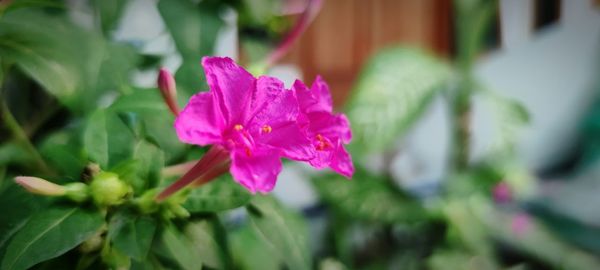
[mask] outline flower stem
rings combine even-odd
[[[320,10],[322,4],[322,0],[309,0],[306,9],[293,27],[286,35],[279,44],[275,50],[267,57],[265,65],[267,69],[272,66],[277,62],[289,51],[291,47],[298,38],[306,29],[310,23],[316,16]]]

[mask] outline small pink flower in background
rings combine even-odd
[[[510,186],[504,181],[502,181],[495,185],[492,191],[493,198],[496,203],[507,203],[511,201],[512,201],[512,192]]]
[[[343,146],[351,141],[352,136],[349,122],[344,114],[332,114],[332,100],[328,86],[319,75],[309,90],[302,82],[297,80],[294,84],[293,89],[296,94],[302,115],[298,121],[307,128],[308,134],[316,153],[316,157],[308,162],[316,168],[322,168],[329,167],[336,172],[350,179],[354,172],[354,168],[351,157]]]
[[[306,161],[318,168],[330,167],[335,171],[350,178],[354,170],[351,159],[342,145],[350,141],[351,134],[348,122],[345,116],[332,114],[332,103],[327,85],[319,77],[311,89],[307,89],[301,82],[297,81],[293,90],[285,89],[283,83],[275,78],[267,76],[256,78],[228,58],[212,57],[205,57],[202,61],[210,91],[196,94],[179,114],[175,122],[175,129],[180,140],[186,143],[203,146],[213,145],[209,151],[180,179],[163,191],[156,199],[161,200],[190,184],[197,185],[210,181],[229,170],[236,181],[253,193],[258,192],[266,193],[274,188],[278,175],[282,169],[281,157],[299,161]]]
[[[521,237],[530,229],[532,221],[529,215],[525,213],[518,213],[512,217],[511,224],[511,229],[513,233],[516,237]]]

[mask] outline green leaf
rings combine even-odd
[[[528,111],[521,103],[516,100],[505,97],[489,90],[479,91],[481,93],[487,106],[491,111],[495,120],[496,125],[493,134],[494,134],[490,152],[491,155],[509,155],[514,153],[519,133],[530,121]]]
[[[140,141],[136,146],[134,152],[134,157],[138,162],[138,175],[142,182],[140,183],[132,183],[136,193],[140,193],[144,190],[158,186],[161,178],[161,170],[164,166],[164,153],[154,145],[144,141]]]
[[[94,91],[90,91],[90,87],[96,83],[99,68],[104,52],[104,44],[101,38],[92,32],[81,29],[73,24],[64,16],[48,14],[35,9],[19,9],[6,14],[0,18],[0,58],[6,61],[15,63],[23,72],[35,80],[64,104],[73,110],[78,111],[93,108],[99,94]]]
[[[32,214],[45,204],[46,200],[40,197],[35,196],[25,191],[22,187],[15,184],[11,179],[7,179],[7,183],[3,184],[0,193],[0,214],[0,250],[4,249],[9,239],[25,225]]]
[[[205,266],[215,269],[227,269],[224,255],[221,247],[216,238],[219,232],[214,227],[214,226],[210,220],[200,220],[198,221],[192,222],[187,225],[184,230],[185,234],[192,244],[196,253]]]
[[[269,250],[268,244],[258,236],[256,232],[249,226],[245,226],[232,232],[229,236],[232,250],[232,254],[236,263],[236,266],[244,270],[251,270],[255,269],[268,270],[281,270],[282,260],[264,251]]]
[[[163,101],[157,89],[136,89],[133,93],[119,97],[111,106],[110,109],[116,112],[122,113],[126,112],[135,113],[144,130],[143,135],[146,139],[160,147],[164,152],[167,160],[177,157],[186,149],[184,144],[180,142],[173,127],[174,118]]]
[[[311,269],[311,261],[308,244],[308,229],[300,215],[285,208],[272,197],[260,196],[255,196],[249,209],[250,219],[252,225],[256,232],[262,240],[266,242],[271,252],[287,265],[292,270]]]
[[[69,178],[74,180],[78,180],[86,164],[87,159],[80,147],[80,143],[75,143],[70,134],[64,131],[61,131],[48,136],[42,143],[39,150],[42,156],[49,164],[53,168],[58,170],[61,174],[62,178]]]
[[[103,224],[102,214],[77,208],[69,208],[55,207],[44,211],[32,217],[22,229],[13,237],[8,246],[5,255],[2,260],[1,269],[9,269],[13,270],[26,269],[38,263],[58,256],[70,250],[94,234]]]
[[[164,228],[161,235],[159,250],[156,254],[175,262],[182,269],[189,270],[202,269],[202,263],[199,259],[190,241],[180,232],[173,226],[171,225]]]
[[[188,198],[184,204],[185,208],[192,213],[205,212],[219,212],[235,208],[246,205],[250,201],[251,197],[249,192],[233,180],[230,174],[226,174],[199,188],[193,189],[188,196]]]
[[[354,139],[352,147],[369,152],[381,151],[390,146],[398,137],[403,135],[425,110],[436,93],[440,92],[451,78],[451,71],[448,64],[418,49],[396,47],[381,51],[370,60],[361,72],[357,83],[353,90],[354,95],[347,112],[353,128]]]
[[[397,190],[383,179],[369,174],[362,170],[357,170],[352,180],[336,175],[314,179],[313,183],[317,191],[325,202],[333,208],[350,217],[362,220],[377,222],[392,223],[398,223],[418,221],[424,218],[425,212],[417,203]]]
[[[84,146],[90,159],[91,160],[98,163],[103,169],[109,168],[130,157],[133,149],[134,141],[133,135],[130,130],[117,115],[106,110],[98,110],[91,115],[89,119],[83,135]]]
[[[129,93],[131,90],[130,81],[131,81],[130,77],[135,69],[137,64],[141,61],[141,57],[137,52],[132,45],[113,42],[109,42],[106,46],[106,54],[99,70],[99,78],[95,87],[100,92],[113,91],[118,90],[123,93]]]
[[[108,33],[114,29],[117,25],[126,5],[128,4],[128,0],[93,0],[92,3],[99,14],[101,27],[104,33]]]
[[[217,35],[219,30],[223,23],[219,16],[218,6],[206,1],[198,3],[188,0],[161,0],[158,5],[159,11],[164,21],[172,36],[176,46],[184,61],[175,75],[178,85],[178,89],[184,96],[189,97],[204,85],[202,69],[200,65],[201,56],[212,55]]]
[[[110,238],[113,244],[113,247],[121,251],[126,255],[140,261],[145,260],[150,249],[156,228],[156,221],[150,217],[134,215],[134,214],[122,211],[114,215],[111,219],[108,230],[108,238]]]

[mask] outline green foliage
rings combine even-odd
[[[7,63],[13,63],[42,86],[65,105],[75,111],[82,111],[93,106],[99,94],[92,89],[97,79],[97,70],[104,54],[104,44],[98,35],[83,30],[68,22],[64,17],[52,15],[33,9],[20,9],[8,13],[0,18],[0,58]]]
[[[133,150],[134,142],[134,137],[130,130],[116,114],[106,110],[98,110],[91,115],[83,135],[83,143],[90,160],[99,164],[101,168],[105,169],[114,166],[130,157]]]
[[[184,204],[185,208],[192,213],[211,212],[219,212],[235,208],[246,205],[250,201],[251,197],[250,193],[234,181],[231,176],[227,174],[199,188],[192,190],[188,196],[188,198]]]
[[[158,5],[159,11],[166,25],[169,30],[177,48],[183,59],[182,65],[175,74],[175,78],[178,84],[178,88],[184,95],[189,97],[200,89],[205,85],[202,76],[203,72],[200,62],[202,56],[212,55],[215,41],[219,29],[223,23],[219,16],[219,6],[209,1],[203,1],[198,3],[188,0],[181,0],[169,1],[161,0]]]
[[[155,220],[149,217],[136,215],[125,211],[121,211],[114,215],[111,219],[108,229],[108,237],[112,242],[114,247],[128,256],[139,261],[143,261],[146,259],[149,252],[157,225]]]
[[[350,181],[341,176],[331,176],[314,179],[313,183],[322,200],[334,209],[348,217],[353,219],[385,223],[397,223],[418,221],[423,219],[425,211],[417,202],[393,188],[384,178],[377,177],[369,174],[363,170],[358,170]]]
[[[369,152],[381,151],[392,145],[395,139],[403,135],[425,110],[435,95],[448,86],[452,74],[448,64],[420,50],[401,47],[395,47],[381,51],[370,60],[360,73],[358,81],[354,88],[354,95],[347,109],[348,116],[353,127],[354,135],[352,148]]]
[[[251,223],[259,238],[265,241],[271,253],[278,257],[280,261],[284,262],[290,270],[296,270],[309,269],[311,265],[311,259],[308,247],[308,231],[303,219],[297,214],[285,208],[281,204],[271,197],[263,196],[258,196],[253,199],[252,204],[248,207]]]
[[[178,266],[178,268],[186,270],[202,269],[202,263],[198,258],[194,251],[195,251],[191,241],[185,237],[185,235],[173,226],[168,226],[163,229],[160,237],[160,241],[157,247],[158,252],[156,253],[169,258],[165,258],[168,262],[173,263]]]
[[[73,248],[95,233],[102,226],[103,222],[102,216],[98,213],[75,207],[54,207],[37,214],[31,217],[25,226],[14,235],[7,247],[6,252],[2,260],[1,269],[26,269],[42,261],[50,259],[60,255]]]

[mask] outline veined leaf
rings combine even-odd
[[[188,196],[187,200],[184,204],[185,208],[192,213],[203,212],[218,212],[235,208],[246,205],[250,201],[251,197],[250,193],[232,179],[230,174],[225,174],[225,175],[199,188],[193,189]]]
[[[13,237],[8,246],[5,254],[2,260],[1,269],[12,270],[26,269],[38,263],[58,256],[73,248],[84,241],[96,232],[103,224],[102,214],[77,208],[66,208],[56,207],[44,211],[32,217],[22,229]]]
[[[89,119],[83,135],[84,146],[90,159],[98,163],[103,169],[109,168],[130,157],[133,149],[134,139],[132,133],[117,115],[107,110],[98,110],[91,115]]]
[[[144,261],[150,249],[156,228],[156,221],[149,217],[135,215],[131,213],[123,212],[119,212],[112,217],[109,225],[108,236],[111,240],[114,248],[139,261]]]
[[[308,244],[308,229],[301,216],[296,213],[289,210],[284,207],[272,197],[260,196],[255,196],[249,209],[251,224],[261,239],[265,241],[271,252],[287,265],[292,270],[302,270],[311,268],[311,261]]]
[[[202,269],[202,263],[195,253],[191,243],[184,235],[173,226],[172,225],[164,228],[161,235],[159,250],[160,256],[176,263],[181,269],[188,270]]]
[[[436,93],[443,89],[445,84],[451,79],[451,70],[448,64],[418,49],[396,47],[381,51],[371,59],[362,71],[354,90],[354,96],[348,108],[347,112],[353,128],[354,140],[352,147],[369,152],[380,151],[392,144],[396,138],[403,135],[407,130],[424,111]]]

